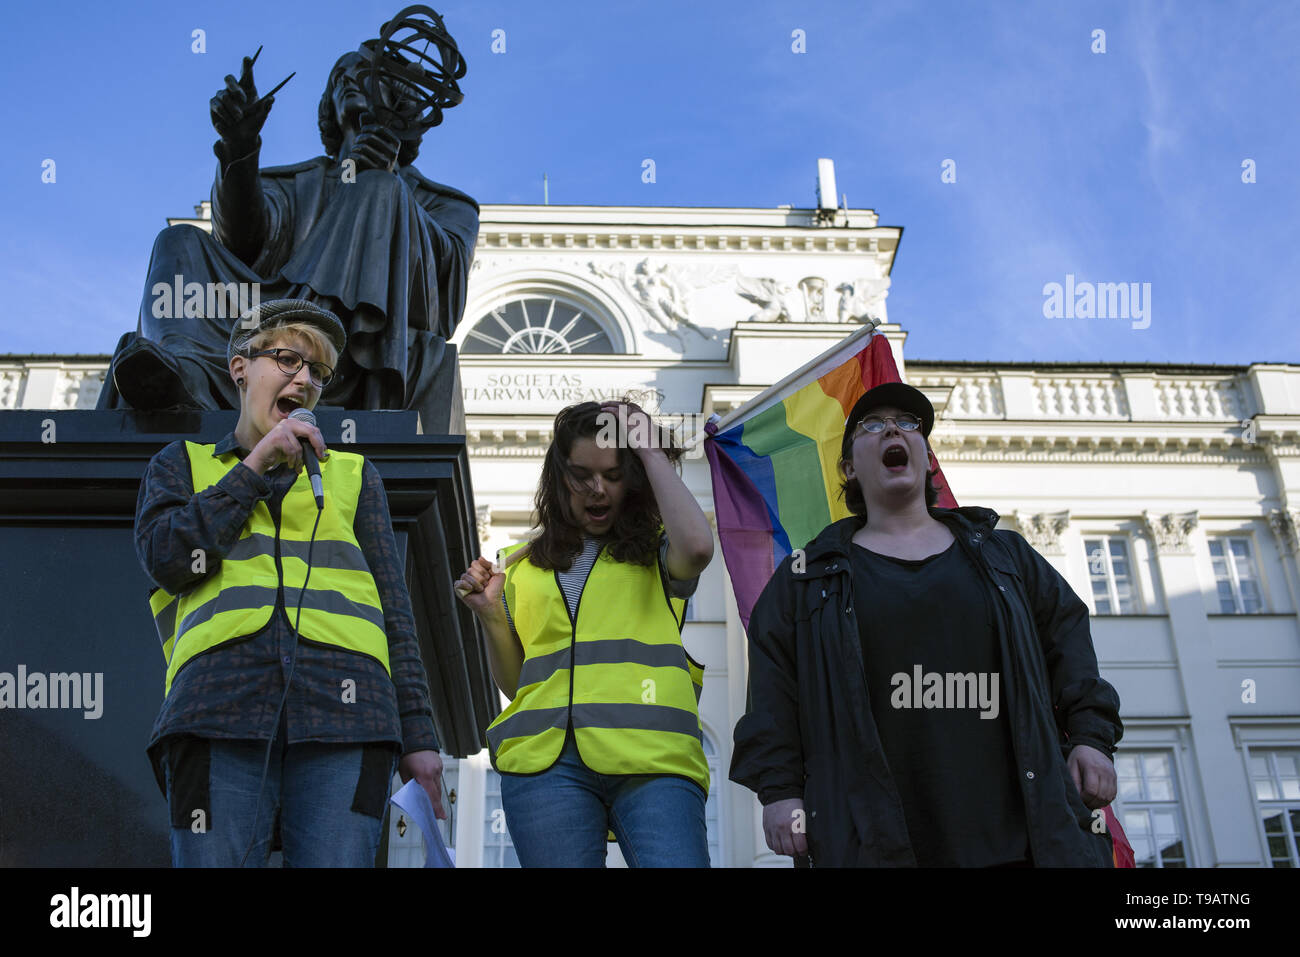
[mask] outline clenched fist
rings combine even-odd
[[[501,602],[501,598],[505,575],[496,565],[485,558],[481,557],[474,560],[455,585],[456,593],[460,601],[481,617],[495,618],[499,614],[504,621],[504,610]]]

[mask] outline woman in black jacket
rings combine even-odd
[[[1098,675],[1086,607],[1057,572],[1016,533],[994,530],[998,515],[987,508],[935,509],[927,440],[934,410],[922,393],[901,383],[887,383],[864,394],[846,421],[842,450],[845,500],[854,516],[833,524],[782,563],[758,600],[749,623],[749,708],[736,727],[731,778],[759,794],[768,844],[776,853],[810,857],[818,865],[913,866],[1111,866],[1111,846],[1101,809],[1115,797],[1116,779],[1110,756],[1122,731],[1115,690]]]

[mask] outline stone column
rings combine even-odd
[[[1279,560],[1283,567],[1291,600],[1291,606],[1300,615],[1300,553],[1300,509],[1295,508],[1271,509],[1267,516],[1278,550]]]
[[[1029,514],[1016,511],[1013,517],[1021,533],[1030,544],[1043,555],[1062,576],[1069,580],[1065,551],[1061,538],[1069,524],[1069,512]]]
[[[1285,570],[1294,610],[1300,615],[1300,571],[1297,567],[1297,547],[1296,524],[1300,517],[1300,434],[1297,429],[1297,414],[1300,410],[1300,370],[1290,366],[1254,364],[1243,378],[1254,394],[1256,414],[1246,424],[1254,427],[1245,435],[1247,448],[1256,443],[1265,452],[1276,487],[1276,495],[1279,508],[1270,512],[1269,519],[1279,546],[1279,558]],[[1240,411],[1244,415],[1250,412],[1248,408]]]
[[[1226,699],[1211,637],[1197,562],[1202,559],[1193,548],[1193,536],[1203,545],[1205,536],[1197,530],[1197,512],[1158,515],[1146,510],[1142,515],[1157,552],[1157,561],[1167,603],[1168,616],[1184,701],[1190,720],[1192,747],[1204,791],[1205,807],[1213,826],[1208,833],[1214,860],[1196,862],[1203,866],[1261,866],[1262,860],[1248,780],[1239,761],[1225,767],[1225,757],[1238,755],[1224,703]],[[1182,784],[1184,810],[1190,814],[1196,805]],[[1203,547],[1199,553],[1204,556],[1209,548]]]

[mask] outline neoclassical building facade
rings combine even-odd
[[[484,205],[466,312],[456,333],[480,541],[484,555],[529,536],[534,493],[554,414],[572,402],[629,395],[691,435],[709,414],[735,408],[851,333],[867,316],[881,323],[903,378],[927,392],[938,413],[932,442],[958,501],[994,508],[1062,573],[1093,611],[1092,630],[1102,673],[1120,692],[1126,729],[1116,760],[1120,783],[1117,810],[1141,862],[1150,866],[1300,866],[1300,386],[1300,366],[1266,362],[1240,366],[926,361],[906,354],[907,316],[891,323],[886,300],[901,229],[879,225],[873,210],[543,206]],[[707,666],[701,710],[714,781],[708,804],[710,850],[716,866],[789,866],[765,848],[757,799],[727,780],[732,729],[745,707],[746,647],[720,550],[691,603],[683,637],[692,655]],[[498,780],[484,753],[446,762],[455,801],[447,836],[462,866],[507,866],[515,863],[501,811]],[[108,365],[106,355],[0,356],[0,408],[92,409]],[[397,816],[389,833],[392,864],[420,860],[418,833]],[[696,453],[683,462],[684,479],[712,518],[712,495],[706,459]],[[211,228],[204,203],[192,218],[171,220]]]

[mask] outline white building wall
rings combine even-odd
[[[1300,583],[1296,553],[1300,503],[1300,366],[1262,363],[1247,368],[904,362],[905,330],[888,319],[880,295],[872,306],[906,379],[926,391],[939,413],[932,441],[958,501],[994,508],[1058,568],[1084,600],[1092,602],[1087,539],[1119,535],[1128,547],[1136,604],[1133,614],[1093,616],[1093,634],[1102,673],[1120,692],[1126,729],[1120,751],[1168,757],[1176,782],[1186,855],[1196,866],[1260,866],[1269,860],[1250,757],[1300,748]],[[465,319],[458,331],[472,477],[484,555],[528,536],[534,493],[554,414],[565,404],[635,391],[646,406],[663,413],[725,413],[858,328],[838,320],[838,286],[852,282],[879,295],[891,268],[900,230],[879,226],[872,210],[848,211],[836,227],[815,227],[810,211],[486,206]],[[746,646],[720,549],[701,581],[683,637],[692,655],[707,665],[701,715],[719,755],[720,846],[728,866],[790,866],[765,848],[759,804],[751,793],[727,781],[732,730],[745,706]],[[621,353],[474,355],[465,348],[474,323],[523,296],[556,297],[589,309]],[[0,408],[92,408],[107,365],[105,357],[0,357]],[[1220,614],[1210,543],[1225,534],[1249,541],[1263,607],[1257,614]],[[455,836],[460,866],[482,865],[487,761],[482,753],[459,762]],[[684,462],[683,477],[710,518],[714,509],[707,464],[701,456]],[[779,294],[765,304],[747,295],[761,279]],[[808,291],[810,277],[822,283],[822,312]],[[785,318],[756,322],[757,313],[783,308]]]

